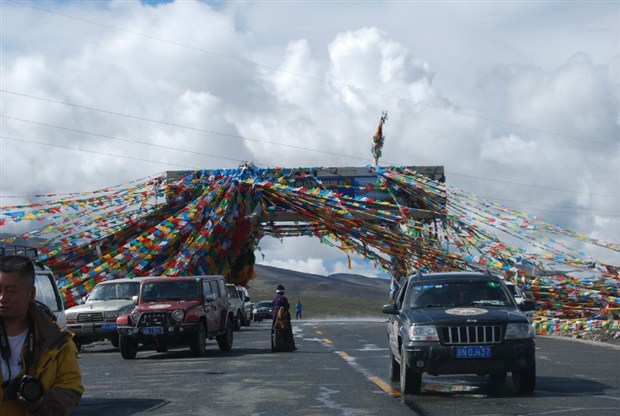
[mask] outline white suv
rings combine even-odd
[[[35,262],[35,274],[36,300],[48,306],[56,317],[56,323],[61,327],[66,327],[67,321],[66,323],[65,309],[63,301],[56,283],[55,277],[51,270],[39,263]]]
[[[57,324],[61,327],[66,327],[66,322],[64,302],[57,285],[55,276],[51,270],[46,266],[38,261],[38,248],[15,244],[6,244],[2,243],[0,246],[0,256],[17,255],[30,257],[34,264],[35,276],[36,300],[47,306],[55,314]]]

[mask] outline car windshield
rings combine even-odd
[[[182,281],[172,281],[144,282],[142,289],[142,301],[149,302],[163,300],[191,300],[200,298],[200,283],[196,280],[184,280]]]
[[[256,308],[267,307],[271,307],[273,306],[272,301],[261,301],[256,304]]]
[[[229,297],[235,298],[239,297],[237,293],[237,289],[233,286],[229,286],[227,285],[226,287]]]
[[[114,283],[106,283],[98,284],[93,290],[87,300],[103,300],[103,301],[119,299],[132,299],[132,297],[138,295],[140,284],[139,282],[118,282]]]
[[[505,306],[512,305],[511,299],[505,289],[500,283],[493,281],[474,280],[472,281],[447,281],[431,283],[425,283],[415,284],[411,288],[409,299],[409,307],[414,308],[437,307],[447,307],[481,305],[490,306]]]

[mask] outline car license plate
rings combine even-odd
[[[148,335],[150,335],[163,334],[164,330],[163,327],[146,327],[142,329],[143,334]]]
[[[104,330],[113,330],[117,329],[117,324],[115,323],[103,323],[101,327]]]
[[[455,348],[455,358],[460,359],[467,359],[488,358],[492,358],[492,347],[480,346],[460,346]]]

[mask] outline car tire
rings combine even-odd
[[[110,339],[110,341],[113,347],[115,348],[119,348],[119,337],[118,335],[116,336],[112,336]]]
[[[400,377],[400,364],[399,364],[391,350],[390,351],[389,355],[390,359],[390,380],[394,382],[395,382],[399,381]]]
[[[206,330],[204,324],[201,322],[199,322],[197,330],[193,335],[190,342],[190,350],[193,355],[198,357],[204,355],[206,347]]]
[[[232,349],[233,339],[233,319],[229,318],[227,324],[226,331],[223,335],[216,336],[216,338],[220,351],[229,351]]]
[[[536,369],[534,364],[532,366],[512,372],[513,383],[517,393],[531,393],[534,391],[536,382]]]
[[[119,346],[122,358],[127,359],[132,359],[136,358],[137,353],[138,345],[137,341],[126,336],[120,335],[119,340]]]
[[[168,351],[168,346],[164,344],[157,344],[155,350],[159,353],[163,353]]]
[[[490,374],[490,380],[494,382],[502,382],[506,380],[507,374],[506,372],[504,372],[500,373]]]
[[[237,331],[241,329],[241,324],[242,316],[240,312],[241,311],[237,311],[236,318],[235,316],[234,323],[234,330]]]
[[[404,401],[406,395],[412,395],[420,393],[421,387],[422,373],[418,373],[414,371],[407,365],[404,352],[401,348],[400,363],[400,383],[401,397]]]

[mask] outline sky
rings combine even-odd
[[[23,195],[93,191],[171,170],[203,168],[232,168],[249,161],[260,167],[365,166],[372,163],[371,143],[383,110],[388,112],[381,165],[444,165],[447,184],[510,207],[520,209],[587,236],[616,243],[620,241],[620,5],[617,1],[230,1],[0,1],[1,40],[0,205],[13,205]],[[345,254],[308,238],[262,239],[257,263],[326,275],[337,271],[379,275],[372,265],[357,259],[349,271]],[[7,226],[5,232],[21,231]]]

